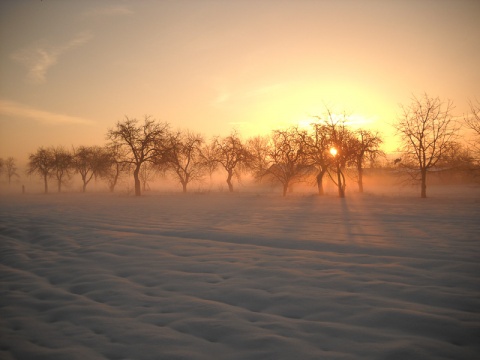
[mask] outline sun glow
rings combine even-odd
[[[338,152],[336,148],[332,147],[331,149],[330,147],[330,154],[335,157],[336,156]]]

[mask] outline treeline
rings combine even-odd
[[[234,191],[234,178],[248,171],[257,182],[269,181],[281,185],[284,197],[292,185],[307,178],[314,178],[318,193],[324,195],[324,182],[328,177],[335,185],[340,197],[344,197],[347,181],[354,181],[360,193],[364,190],[363,180],[364,168],[367,164],[371,167],[385,155],[380,149],[383,140],[378,132],[350,128],[347,114],[338,115],[327,109],[322,116],[317,116],[308,129],[293,127],[273,130],[269,136],[258,136],[243,140],[235,130],[225,137],[216,136],[208,141],[200,134],[189,131],[173,131],[168,123],[158,121],[148,116],[141,121],[127,117],[108,130],[106,136],[108,143],[103,146],[82,146],[68,150],[63,147],[42,147],[30,155],[27,170],[28,174],[42,176],[46,194],[50,178],[56,182],[57,191],[61,192],[63,184],[74,174],[79,174],[82,180],[82,188],[85,192],[92,178],[102,179],[107,182],[110,191],[114,191],[119,179],[128,174],[133,174],[135,195],[140,196],[152,170],[168,173],[181,185],[184,193],[192,182],[198,181],[220,169],[224,172],[229,191]],[[422,197],[426,197],[427,172],[435,168],[456,168],[476,174],[478,170],[479,105],[471,103],[472,113],[465,118],[465,124],[476,132],[477,137],[472,145],[459,142],[459,124],[452,118],[452,104],[424,94],[421,98],[413,98],[410,105],[402,107],[403,114],[394,125],[402,140],[402,155],[394,161],[399,173],[419,180]],[[1,162],[1,169],[7,173],[9,179],[17,175],[13,159]]]

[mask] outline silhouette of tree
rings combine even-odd
[[[338,118],[334,117],[332,113],[329,110],[328,121],[329,121],[328,126],[330,133],[330,137],[333,151],[331,151],[335,168],[336,178],[330,176],[332,180],[338,188],[338,193],[341,198],[345,197],[346,183],[345,170],[347,163],[354,161],[355,155],[355,142],[354,137],[351,131],[346,125],[347,117],[345,113]]]
[[[143,192],[151,190],[150,189],[149,182],[153,181],[154,180],[157,173],[156,169],[153,163],[149,162],[146,163],[142,165],[139,175],[139,176],[141,183]]]
[[[17,172],[18,169],[16,165],[16,160],[12,157],[10,157],[6,159],[5,164],[6,175],[8,180],[8,183],[11,184],[11,181],[13,177],[15,177],[19,178],[19,174]]]
[[[199,180],[204,176],[207,166],[205,159],[202,155],[201,150],[204,140],[201,135],[192,133],[188,131],[182,132],[180,131],[170,136],[168,142],[168,148],[162,160],[167,165],[167,171],[173,172],[182,186],[183,193],[187,193],[187,185],[192,181]]]
[[[475,160],[470,149],[464,144],[457,142],[452,141],[446,149],[444,154],[441,158],[436,165],[440,169],[452,171],[456,173],[461,173],[465,174],[474,175],[475,173]]]
[[[125,156],[126,149],[123,148],[117,144],[113,144],[105,146],[104,150],[107,157],[106,161],[107,163],[105,171],[99,175],[107,181],[108,187],[110,192],[114,192],[114,191],[119,179],[123,173],[127,173],[129,168],[131,165],[122,161]]]
[[[210,180],[210,184],[211,186],[213,173],[218,169],[218,162],[216,161],[215,148],[215,144],[214,142],[206,143],[204,142],[200,149],[200,154],[205,170],[209,175]]]
[[[240,171],[244,170],[250,159],[250,155],[246,147],[241,140],[236,130],[234,131],[229,136],[222,138],[214,138],[213,143],[214,155],[215,161],[221,165],[227,172],[227,177],[226,181],[230,192],[233,192],[233,186],[232,179],[234,175],[238,176]]]
[[[107,172],[111,164],[111,159],[109,153],[99,146],[81,146],[74,150],[73,159],[73,166],[76,172],[80,174],[83,181],[82,192],[86,192],[86,188],[88,184],[94,176],[104,177]]]
[[[441,101],[439,97],[431,98],[425,93],[421,98],[413,97],[410,105],[406,106],[402,106],[402,114],[395,125],[397,132],[401,137],[402,144],[401,150],[404,156],[405,163],[402,158],[402,164],[414,164],[417,169],[420,176],[421,192],[420,197],[427,198],[427,172],[438,163],[442,159],[456,137],[459,129],[452,117],[453,104],[449,99],[447,102]]]
[[[332,147],[330,136],[330,127],[323,121],[321,117],[315,117],[322,122],[312,123],[311,125],[313,129],[313,133],[305,138],[305,150],[307,155],[306,159],[308,164],[315,167],[317,171],[315,178],[319,195],[324,195],[323,179],[328,170],[333,165],[333,158],[330,152],[330,148]]]
[[[51,175],[54,169],[53,155],[51,150],[41,147],[34,153],[29,155],[29,161],[27,167],[27,174],[31,175],[33,174],[37,174],[43,177],[44,181],[44,193],[47,194],[48,192],[48,179]]]
[[[480,169],[480,101],[475,101],[477,102],[469,101],[470,109],[470,114],[464,117],[464,121],[468,129],[472,129],[474,133],[474,137],[470,143],[473,153],[475,165],[472,170],[477,176]]]
[[[52,177],[56,178],[58,192],[61,192],[62,185],[65,181],[65,177],[68,179],[70,176],[73,169],[73,155],[61,146],[56,148],[51,148],[52,157],[53,165]]]
[[[480,140],[478,137],[480,137],[480,101],[475,101],[477,102],[469,101],[470,110],[470,114],[464,118],[465,122],[467,126],[468,127],[476,133],[477,137],[477,142],[479,142]]]
[[[363,183],[363,165],[367,157],[372,161],[373,161],[379,156],[384,154],[380,149],[380,145],[381,145],[383,141],[378,133],[374,133],[370,131],[360,129],[355,132],[356,137],[354,142],[354,146],[355,162],[357,169],[357,174],[358,178],[357,181],[360,194],[364,192]]]
[[[143,124],[138,124],[138,120],[126,117],[123,122],[118,122],[115,129],[110,129],[107,134],[107,138],[120,147],[126,147],[128,152],[122,162],[130,164],[134,167],[133,173],[135,185],[135,196],[141,196],[141,183],[139,175],[142,164],[146,162],[160,161],[167,137],[168,133],[168,123],[160,123],[148,116],[145,116]]]
[[[256,136],[247,140],[246,144],[247,150],[249,154],[249,160],[246,165],[248,169],[252,172],[256,180],[260,181],[266,173],[269,166],[271,165],[268,159],[269,150],[270,144],[270,138],[267,136]]]
[[[311,169],[308,165],[306,158],[306,153],[304,147],[306,133],[295,127],[284,130],[274,130],[272,133],[270,146],[267,152],[270,163],[265,173],[266,176],[271,176],[283,186],[283,196],[286,196],[287,190],[293,183],[301,180],[309,173]]]

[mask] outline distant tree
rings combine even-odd
[[[44,181],[44,191],[46,195],[48,192],[48,179],[51,175],[54,170],[53,159],[53,155],[51,149],[41,147],[34,153],[29,155],[29,161],[27,167],[27,174],[31,175],[33,174],[37,174],[43,177]]]
[[[204,142],[200,149],[200,154],[204,167],[210,178],[210,184],[212,181],[212,177],[214,172],[217,170],[218,166],[218,162],[216,161],[215,150],[215,143],[213,142],[208,143]]]
[[[135,196],[141,196],[141,183],[139,175],[143,163],[155,161],[159,162],[161,158],[164,148],[168,133],[168,123],[160,123],[146,115],[143,124],[138,124],[138,119],[131,119],[127,117],[123,122],[118,122],[115,129],[110,129],[107,134],[107,138],[114,144],[122,148],[124,147],[129,150],[122,162],[133,165],[133,173],[135,185]]]
[[[305,138],[305,147],[307,163],[317,169],[317,173],[315,176],[318,193],[320,195],[324,195],[323,179],[328,170],[333,165],[333,159],[330,150],[332,146],[330,137],[331,129],[322,117],[316,117],[320,122],[311,123],[313,130],[311,134]]]
[[[113,144],[104,147],[105,158],[106,166],[105,171],[98,175],[107,181],[108,187],[110,192],[114,192],[116,186],[120,177],[121,177],[123,173],[127,173],[129,168],[130,164],[123,163],[122,159],[126,156],[120,152],[126,149],[122,149],[119,145]]]
[[[213,141],[214,157],[216,162],[220,164],[227,172],[227,177],[226,181],[230,192],[233,192],[233,185],[232,180],[234,175],[239,176],[240,171],[244,170],[250,159],[250,155],[245,145],[240,138],[237,132],[233,131],[230,135],[223,138],[215,138]]]
[[[273,178],[283,186],[283,196],[286,196],[287,191],[292,184],[301,180],[312,170],[308,166],[306,159],[306,153],[304,147],[304,143],[305,132],[301,131],[295,127],[284,130],[273,130],[271,138],[271,144],[268,150],[268,157],[270,163],[264,174]]]
[[[16,160],[12,157],[10,157],[6,159],[5,163],[4,167],[5,166],[6,175],[8,180],[8,183],[11,184],[11,182],[12,178],[17,177],[18,179],[19,175],[17,172],[18,169],[16,165]]]
[[[256,136],[247,140],[246,144],[249,155],[249,160],[246,164],[248,168],[253,174],[257,180],[261,180],[266,173],[268,168],[271,164],[268,158],[268,155],[270,151],[270,138],[267,136]]]
[[[146,163],[142,165],[139,175],[139,176],[141,183],[142,192],[149,191],[150,189],[149,182],[153,181],[154,180],[157,173],[156,169],[153,163],[149,162]]]
[[[319,120],[312,125],[314,130],[312,135],[309,136],[307,146],[308,161],[320,170],[316,176],[319,195],[323,194],[323,179],[326,173],[338,189],[339,197],[345,197],[346,183],[346,178],[345,173],[348,166],[354,165],[357,158],[357,153],[360,149],[359,143],[354,133],[347,124],[349,119],[348,115],[344,112],[340,114],[335,114],[330,108],[326,107],[325,112],[322,116],[314,116]]]
[[[51,176],[55,178],[57,182],[57,188],[58,192],[61,192],[61,188],[65,180],[69,178],[73,169],[73,155],[63,147],[50,148],[50,150],[52,155],[53,169]]]
[[[469,101],[470,109],[470,114],[464,118],[467,127],[469,128],[475,132],[478,138],[479,136],[480,138],[480,101],[475,101],[477,102]],[[477,137],[478,141],[480,141]]]
[[[354,146],[355,162],[357,169],[357,181],[360,194],[364,192],[363,183],[363,164],[367,158],[372,162],[379,156],[384,153],[380,150],[380,146],[383,141],[378,133],[374,133],[370,131],[359,129],[354,134],[355,136],[353,146]]]
[[[103,177],[108,171],[111,165],[111,158],[109,153],[99,146],[81,146],[74,150],[73,159],[73,167],[76,172],[80,174],[83,182],[82,188],[82,192],[85,192],[88,184],[94,176],[98,176]]]
[[[458,127],[452,116],[453,104],[450,100],[446,102],[442,101],[439,97],[431,98],[425,93],[421,98],[413,97],[410,105],[406,106],[402,106],[402,114],[395,125],[397,132],[401,137],[401,150],[403,154],[402,164],[414,164],[417,169],[420,176],[421,190],[421,198],[427,198],[427,172],[439,162],[443,158],[458,134]]]
[[[341,198],[345,197],[346,183],[345,171],[347,164],[354,162],[356,153],[356,140],[354,134],[347,125],[348,117],[344,112],[341,116],[336,116],[327,108],[327,116],[326,125],[328,129],[332,148],[329,150],[332,157],[335,171],[335,176],[330,176],[330,177],[337,187],[339,196]]]
[[[4,159],[2,158],[0,158],[0,175],[3,174],[4,170],[4,165],[5,167],[4,163]]]
[[[452,141],[446,149],[444,154],[437,164],[437,167],[452,171],[458,173],[462,173],[466,175],[470,175],[475,173],[475,160],[470,149],[464,144],[457,142]]]
[[[467,127],[474,132],[474,137],[470,144],[472,149],[472,153],[474,160],[475,165],[473,171],[478,172],[480,168],[480,101],[475,101],[477,102],[469,101],[470,109],[470,114],[464,117],[464,121]]]
[[[181,184],[184,193],[187,193],[187,185],[192,181],[201,179],[204,175],[207,169],[208,163],[202,155],[201,150],[204,140],[201,135],[192,133],[188,131],[182,132],[181,131],[170,135],[168,142],[168,148],[162,160],[167,165],[167,170],[173,173]]]

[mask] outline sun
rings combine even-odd
[[[332,147],[331,149],[330,147],[330,151],[329,149],[331,155],[335,157],[336,156],[338,152],[336,148]]]

